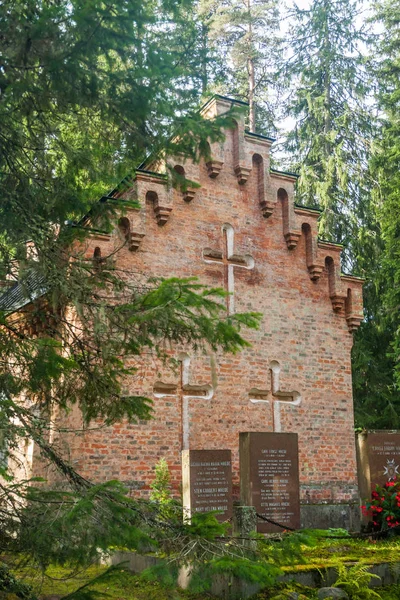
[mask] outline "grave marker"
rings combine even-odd
[[[216,515],[217,519],[222,522],[232,517],[232,463],[230,450],[193,450],[187,449],[182,451],[183,504],[188,516],[196,512],[203,513],[216,510],[221,511],[221,514]]]
[[[239,446],[240,460],[240,478],[241,500],[243,504],[255,507],[257,513],[285,526],[296,529],[300,527],[299,473],[298,454],[298,436],[294,433],[246,432],[240,434]],[[271,524],[259,518],[257,530],[261,533],[281,532],[282,528]]]
[[[366,432],[358,434],[357,439],[357,453],[359,482],[360,494],[363,500],[369,498],[376,484],[383,486],[389,479],[400,478],[400,431],[381,431]]]

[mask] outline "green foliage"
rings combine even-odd
[[[377,2],[375,6],[375,17],[381,32],[373,48],[373,63],[377,84],[377,98],[380,111],[380,129],[373,146],[373,157],[371,163],[371,171],[375,182],[370,210],[362,215],[365,226],[358,261],[367,274],[367,282],[364,295],[366,321],[357,333],[353,353],[356,420],[357,425],[368,428],[400,428],[399,347],[400,316],[399,305],[399,210],[400,204],[399,191],[400,187],[399,172],[399,131],[398,110],[399,94],[398,65],[400,46],[398,27],[400,7],[398,2]]]
[[[102,573],[92,578],[87,582],[80,586],[80,587],[64,596],[62,600],[95,600],[105,598],[110,598],[110,594],[103,590],[101,591],[96,589],[99,585],[103,587],[110,582],[115,579],[115,576],[121,573],[121,566],[112,566]]]
[[[257,534],[244,545],[242,540],[231,536],[229,523],[219,523],[213,513],[195,513],[189,521],[184,522],[182,532],[182,545],[171,561],[171,557],[148,569],[143,575],[146,581],[157,581],[168,587],[176,583],[178,572],[177,567],[184,567],[189,577],[189,590],[194,593],[208,592],[217,574],[226,577],[228,581],[233,578],[269,588],[274,585],[282,571],[281,567],[301,562],[305,546],[315,542],[311,531],[306,534],[298,533],[285,534],[276,539],[269,539]]]
[[[155,466],[155,478],[150,486],[152,491],[150,495],[150,499],[154,501],[162,504],[166,504],[170,503],[171,499],[171,492],[170,479],[171,479],[167,461],[162,457]]]
[[[348,567],[341,563],[337,563],[338,577],[333,586],[343,588],[348,593],[350,600],[367,600],[375,598],[381,599],[381,596],[377,592],[369,588],[370,579],[380,579],[378,576],[369,572],[369,566],[358,564]]]
[[[92,486],[76,474],[75,489],[63,491],[49,490],[34,486],[34,482],[10,485],[8,497],[11,501],[24,501],[19,510],[19,520],[2,540],[2,547],[13,553],[23,551],[26,558],[43,568],[50,563],[57,565],[68,564],[75,568],[87,567],[112,547],[124,546],[131,549],[141,549],[144,545],[156,547],[157,541],[151,533],[151,526],[157,522],[157,511],[127,496],[125,488],[118,482],[109,482]],[[148,524],[144,526],[147,518]]]
[[[289,57],[283,72],[294,90],[289,97],[287,115],[295,120],[295,126],[287,137],[286,146],[287,153],[294,155],[295,162],[291,159],[290,166],[299,172],[297,191],[300,203],[310,206],[318,205],[324,210],[318,227],[323,238],[343,243],[350,249],[351,265],[356,257],[357,249],[353,244],[357,239],[360,222],[359,211],[368,210],[370,182],[368,176],[368,159],[373,132],[374,120],[366,103],[369,82],[364,67],[360,47],[367,39],[365,31],[356,25],[359,9],[358,3],[352,0],[313,0],[309,8],[301,9],[296,6],[290,14],[293,32],[288,42]]]
[[[217,558],[203,565],[194,568],[189,588],[193,592],[197,593],[210,590],[212,578],[217,575],[222,575],[228,577],[233,577],[251,583],[257,583],[264,587],[272,587],[276,582],[277,578],[282,572],[277,566],[269,562],[260,560],[254,561],[248,558],[229,557],[229,556]]]
[[[14,594],[18,598],[22,600],[37,600],[37,596],[32,592],[32,587],[14,576],[10,571],[9,567],[4,563],[0,561],[0,592],[5,592],[8,594]]]
[[[100,2],[62,1],[56,3],[27,0],[15,2],[6,0],[0,7],[2,69],[0,73],[0,116],[3,134],[0,139],[1,177],[0,235],[5,242],[32,238],[39,246],[56,225],[63,227],[65,219],[81,219],[83,212],[108,188],[112,187],[143,161],[149,151],[170,150],[173,155],[181,151],[198,157],[199,142],[216,130],[197,115],[200,77],[196,67],[203,55],[191,0],[132,3],[122,0],[106,5]]]
[[[395,375],[394,395],[396,408],[400,401],[399,387],[400,381],[400,313],[399,309],[400,299],[399,285],[400,277],[399,259],[400,255],[400,220],[399,216],[400,200],[400,189],[399,168],[400,152],[399,137],[400,125],[398,116],[400,96],[399,92],[398,65],[400,53],[400,37],[398,27],[400,5],[398,1],[391,3],[383,1],[376,4],[376,18],[384,29],[378,47],[377,73],[380,81],[379,96],[380,107],[383,112],[382,125],[382,133],[377,142],[374,165],[375,171],[379,186],[378,193],[378,212],[382,238],[384,245],[382,255],[382,269],[378,278],[382,286],[383,312],[382,327],[388,328],[391,333],[389,352]]]
[[[242,336],[246,327],[257,327],[261,316],[251,313],[226,316],[223,290],[209,290],[193,279],[148,280],[146,274],[118,270],[113,254],[95,261],[85,255],[85,238],[94,232],[110,232],[125,209],[138,206],[137,198],[124,199],[124,192],[133,187],[129,174],[149,155],[189,157],[196,162],[209,151],[207,141],[222,140],[221,126],[232,126],[232,114],[207,121],[198,112],[201,77],[196,65],[208,60],[191,0],[170,0],[135,2],[120,0],[107,5],[99,1],[63,0],[58,2],[6,1],[0,5],[0,53],[3,61],[0,71],[0,274],[19,282],[19,289],[29,307],[22,319],[15,309],[0,311],[0,422],[1,438],[0,525],[0,553],[16,553],[43,570],[48,564],[69,564],[73,568],[87,566],[112,547],[122,546],[134,551],[149,547],[176,556],[191,538],[202,535],[182,525],[182,507],[172,502],[167,514],[160,503],[132,499],[117,481],[95,484],[82,477],[67,460],[57,442],[64,435],[67,443],[77,432],[61,427],[62,420],[72,409],[82,417],[83,427],[101,427],[126,419],[132,424],[152,418],[152,401],[142,393],[129,394],[144,353],[176,368],[174,349],[178,344],[202,353],[212,351],[237,352],[249,345]],[[29,448],[33,446],[56,483],[51,490],[45,481],[14,481],[10,466],[19,464],[18,448],[24,440]],[[97,199],[109,188],[123,198]],[[205,534],[213,538],[222,528],[207,524]],[[90,597],[86,587],[78,592],[81,599]],[[35,251],[27,252],[25,240],[31,240]]]
[[[392,585],[390,586],[386,586],[380,590],[380,596],[381,600],[396,600],[399,598],[400,594],[400,585]]]
[[[207,41],[214,58],[213,67],[215,63],[221,65],[216,77],[210,74],[208,85],[213,91],[249,102],[250,106],[249,123],[249,130],[271,135],[275,130],[277,105],[276,88],[276,74],[281,53],[281,46],[279,36],[279,3],[275,0],[247,0],[243,2],[236,0],[200,0],[199,5],[199,15],[207,35]]]

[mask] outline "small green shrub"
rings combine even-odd
[[[150,487],[152,491],[150,495],[150,499],[155,502],[159,502],[161,504],[168,504],[171,500],[171,495],[170,474],[167,462],[164,458],[161,458],[155,466],[155,476],[154,480],[151,484]]]

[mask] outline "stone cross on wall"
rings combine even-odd
[[[190,364],[190,360],[189,356],[185,354],[181,354],[178,359],[181,363],[180,370],[180,380],[178,384],[164,383],[159,381],[155,383],[153,390],[154,396],[159,398],[164,397],[176,397],[180,398],[181,410],[181,446],[182,450],[189,449],[190,430],[189,407],[189,399],[199,399],[208,400],[212,398],[213,394],[213,389],[211,385],[193,385],[189,383]]]
[[[275,361],[270,362],[271,385],[271,389],[267,390],[260,390],[256,388],[252,388],[249,393],[250,402],[254,404],[261,403],[272,403],[272,412],[273,432],[282,432],[281,419],[281,404],[285,404],[293,406],[299,406],[301,403],[301,396],[299,392],[295,391],[283,391],[280,387],[280,373],[281,369],[279,363]]]
[[[206,263],[219,264],[223,265],[224,271],[224,284],[225,290],[229,292],[226,301],[228,314],[234,314],[234,268],[254,269],[254,259],[249,255],[242,255],[234,253],[234,231],[232,226],[228,224],[222,225],[223,239],[223,250],[214,250],[209,248],[203,249],[203,257]]]

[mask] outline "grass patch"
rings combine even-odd
[[[183,590],[165,589],[157,583],[143,581],[141,577],[123,569],[114,572],[105,582],[92,585],[89,589],[97,591],[104,600],[200,600],[210,599],[209,595],[204,595],[191,594]],[[27,567],[17,569],[16,574],[32,586],[35,592],[41,600],[47,600],[64,596],[71,593],[107,571],[107,566],[93,566],[81,572],[74,572],[67,568],[63,567],[50,566],[44,574],[39,574],[37,570]]]
[[[400,561],[400,538],[396,537],[389,540],[378,541],[370,540],[357,540],[349,538],[345,538],[336,540],[331,539],[319,540],[317,545],[311,547],[307,546],[302,547],[303,555],[303,562],[294,566],[283,567],[283,571],[292,572],[306,571],[312,569],[322,569],[327,567],[334,566],[339,562],[348,563],[358,563],[366,565]]]
[[[304,546],[302,550],[302,562],[282,568],[284,572],[292,573],[316,569],[323,570],[329,567],[333,567],[339,563],[366,565],[400,562],[400,538],[396,537],[389,540],[380,541],[356,540],[350,538],[336,539],[319,539],[314,547]],[[101,598],[112,600],[205,600],[212,597],[207,594],[195,594],[180,590],[167,589],[156,582],[146,581],[122,567],[111,575],[106,581],[94,583],[90,588],[97,591]],[[33,587],[40,600],[61,597],[71,593],[107,571],[107,567],[95,565],[81,572],[73,572],[65,567],[50,566],[44,574],[28,566],[16,569],[15,574]],[[260,600],[284,600],[290,597],[289,592],[296,591],[301,598],[314,599],[316,590],[294,584],[267,589],[255,597]],[[400,585],[378,589],[383,600],[400,600]]]

